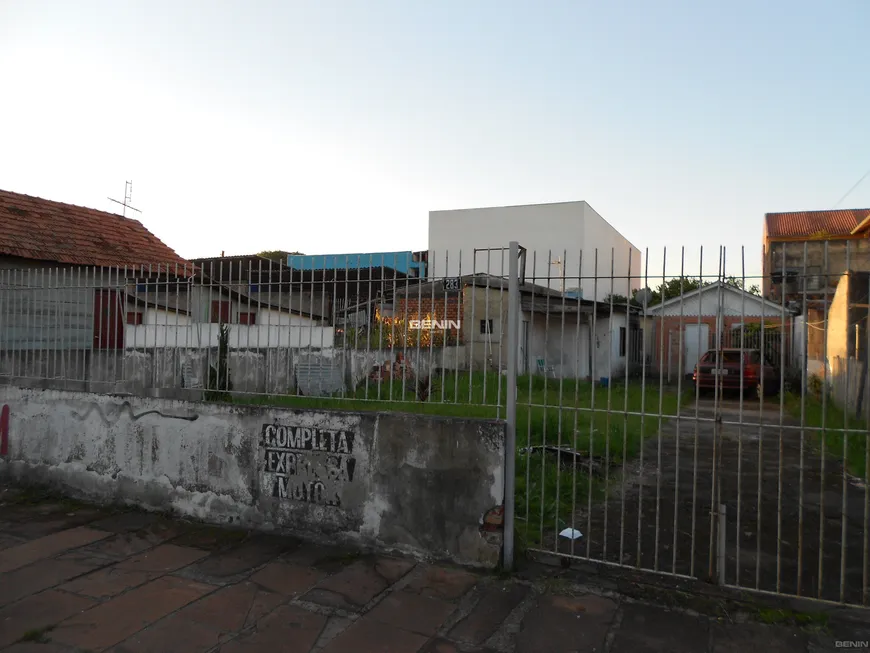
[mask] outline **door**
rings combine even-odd
[[[121,308],[121,296],[117,290],[104,290],[96,289],[95,293],[94,310],[94,325],[93,348],[99,350],[111,350],[123,348],[124,344],[124,320]]]
[[[693,371],[694,367],[700,358],[709,348],[709,325],[705,324],[686,324],[684,331],[684,340],[683,347],[684,351],[683,364],[683,374],[689,374]]]

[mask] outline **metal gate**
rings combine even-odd
[[[764,297],[751,286],[764,280],[726,274],[726,252],[721,249],[716,273],[705,277],[703,263],[696,277],[686,275],[686,257],[679,261],[676,282],[666,271],[654,282],[647,270],[599,277],[598,259],[585,275],[583,261],[577,261],[575,284],[595,295],[569,324],[563,301],[542,296],[537,300],[543,316],[547,374],[516,376],[508,348],[508,447],[516,436],[515,475],[507,480],[507,494],[515,498],[514,515],[506,515],[506,526],[517,531],[504,550],[507,564],[513,562],[514,544],[531,552],[581,559],[736,587],[860,606],[868,605],[868,536],[870,523],[868,373],[868,274],[832,273],[821,297],[799,278],[771,288]],[[576,374],[583,362],[566,360],[565,352],[580,352],[569,343],[589,338],[594,348],[588,375]],[[630,298],[598,289],[635,276],[648,291]],[[530,306],[527,298],[512,298],[509,326]],[[644,324],[640,343],[623,335],[634,319]],[[811,308],[827,318],[820,325],[807,319]],[[687,351],[697,351],[698,363],[683,360]],[[667,378],[674,359],[680,373]],[[511,263],[519,249],[513,244]]]

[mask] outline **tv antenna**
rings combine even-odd
[[[137,209],[130,205],[131,198],[132,194],[132,181],[125,181],[125,198],[123,202],[110,198],[106,198],[111,201],[123,206],[122,216],[126,218],[126,211],[128,208],[134,211],[141,213],[140,209]]]

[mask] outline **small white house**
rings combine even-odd
[[[795,364],[801,352],[793,347],[793,333],[792,314],[783,306],[726,283],[718,281],[647,308],[647,348],[658,369],[663,369],[668,379],[675,382],[677,376],[690,374],[700,357],[708,350],[718,345],[727,348],[765,349],[765,355],[774,356],[778,363],[784,350],[787,364]],[[762,338],[761,323],[765,325]]]
[[[517,241],[525,250],[525,281],[561,291],[579,289],[584,299],[603,301],[610,294],[628,296],[639,287],[641,274],[641,252],[585,201],[513,206],[435,211],[429,212],[429,278],[461,276],[473,273],[485,273],[506,277],[509,267],[507,249],[510,241]]]

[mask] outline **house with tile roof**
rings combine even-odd
[[[805,297],[808,306],[820,307],[825,301],[829,303],[842,275],[849,270],[870,271],[870,209],[849,209],[843,210],[804,211],[765,214],[763,246],[763,295],[777,301],[785,294],[786,300],[802,304]]]
[[[139,350],[186,347],[205,348],[216,346],[219,323],[240,325],[232,331],[231,348],[290,345],[292,339],[269,328],[299,322],[307,326],[320,323],[319,316],[303,316],[300,308],[252,298],[247,290],[232,287],[177,254],[137,220],[112,213],[0,190],[0,322],[0,353],[39,350]]]
[[[34,267],[65,267],[74,266],[97,267],[128,267],[166,265],[191,265],[154,235],[137,220],[106,212],[12,192],[0,190],[0,267],[19,269]]]
[[[842,279],[850,273],[870,272],[870,209],[833,210],[769,213],[765,215],[763,243],[763,295],[802,316],[796,320],[795,342],[805,349],[808,373],[821,375],[830,370],[830,356],[826,353],[831,307]]]

